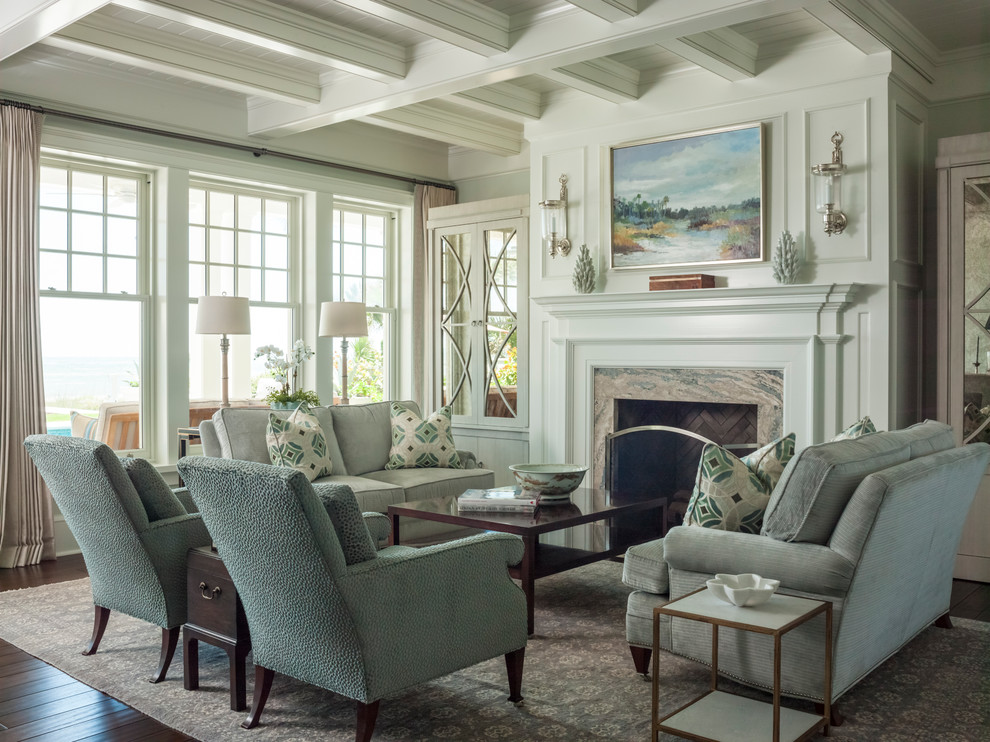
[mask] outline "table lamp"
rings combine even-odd
[[[228,352],[230,343],[227,334],[250,334],[250,313],[249,302],[246,297],[235,297],[224,295],[218,296],[200,296],[198,302],[196,334],[221,334],[222,374],[221,407],[229,407],[228,390]]]
[[[319,333],[320,337],[340,337],[342,354],[341,377],[341,404],[348,405],[349,401],[347,394],[347,360],[348,344],[347,337],[359,337],[368,335],[366,307],[363,302],[330,301],[322,303]]]

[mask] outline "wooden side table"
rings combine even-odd
[[[764,740],[796,742],[808,739],[820,729],[828,737],[831,707],[832,603],[784,595],[774,595],[765,605],[742,608],[720,601],[705,587],[654,609],[652,704],[652,741],[661,731],[688,739],[706,742],[746,742]],[[659,618],[661,614],[709,623],[712,631],[712,665],[710,689],[688,704],[660,718],[659,713],[659,681],[660,627]],[[780,707],[781,659],[781,638],[785,634],[823,612],[825,616],[824,710],[822,716]],[[719,631],[721,626],[773,636],[774,642],[773,703],[768,703],[717,690]]]
[[[239,711],[246,709],[246,677],[245,672],[246,656],[251,646],[248,627],[244,610],[233,583],[219,555],[209,547],[197,547],[189,551],[187,574],[187,622],[183,628],[184,685],[185,690],[196,690],[199,686],[198,641],[203,641],[227,651],[230,665],[230,708]]]

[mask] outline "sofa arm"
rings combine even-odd
[[[364,512],[362,514],[365,524],[378,550],[387,544],[390,535],[391,527],[390,519],[386,514],[375,512]]]
[[[474,453],[470,451],[457,449],[457,453],[463,469],[475,469],[481,467]]]
[[[664,557],[670,569],[705,574],[727,573],[734,574],[753,573],[779,580],[783,589],[828,596],[841,596],[846,593],[854,573],[855,565],[826,546],[810,543],[778,541],[769,537],[691,526],[677,526],[668,532],[664,540]]]

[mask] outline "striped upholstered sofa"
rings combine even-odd
[[[790,460],[771,496],[760,535],[685,526],[673,527],[663,539],[631,548],[625,558],[623,581],[636,590],[628,596],[626,632],[637,670],[647,672],[652,644],[652,608],[704,586],[717,573],[753,573],[780,580],[780,593],[833,602],[832,701],[836,700],[935,621],[947,627],[953,568],[962,528],[979,483],[987,471],[990,445],[978,443],[956,448],[952,427],[928,420],[910,428],[810,446]],[[820,702],[824,685],[822,623],[810,622],[788,634],[782,657],[782,694]],[[761,638],[724,628],[720,633],[719,670],[725,675],[757,688],[773,688],[772,646]],[[663,615],[659,641],[665,650],[706,663],[711,659],[711,641],[707,625]]]

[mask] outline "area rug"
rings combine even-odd
[[[381,703],[374,739],[386,742],[425,740],[647,740],[650,736],[650,685],[634,672],[624,637],[624,606],[628,589],[621,584],[621,565],[602,561],[537,582],[536,634],[527,647],[521,707],[508,703],[504,661],[498,658],[423,685]],[[277,675],[260,727],[247,732],[238,726],[247,714],[229,710],[227,657],[222,651],[200,643],[200,690],[191,693],[182,688],[181,644],[166,681],[154,686],[146,680],[156,666],[160,633],[156,627],[121,615],[113,615],[99,652],[89,658],[79,654],[91,632],[92,608],[88,579],[0,594],[0,637],[72,676],[203,742],[299,742],[311,740],[353,740],[356,715],[352,701]],[[954,630],[928,629],[841,700],[846,722],[830,736],[836,742],[914,741],[967,742],[990,740],[990,624],[956,619]],[[661,665],[662,707],[673,709],[705,688],[708,676],[706,667],[664,654]],[[722,688],[764,698],[769,696],[725,682]],[[810,711],[808,704],[788,702],[794,707]]]

